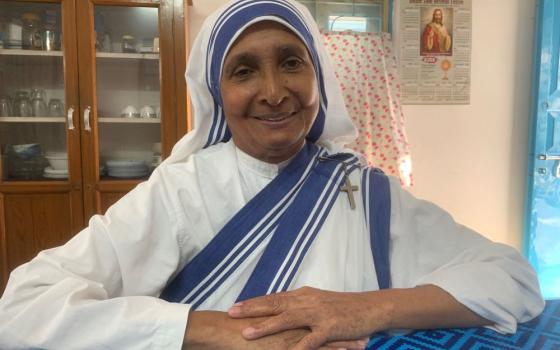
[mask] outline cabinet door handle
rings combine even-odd
[[[89,132],[91,131],[90,120],[91,107],[89,105],[84,111],[84,129]]]
[[[73,106],[71,106],[68,108],[67,115],[67,120],[68,130],[73,130],[75,129],[73,120],[74,114],[74,110]]]

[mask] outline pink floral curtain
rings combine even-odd
[[[389,33],[357,33],[349,32],[323,32],[324,40],[329,53],[335,67],[336,74],[340,82],[347,109],[359,132],[358,138],[352,143],[348,147],[363,154],[367,159],[370,165],[382,169],[385,173],[399,177],[403,186],[411,186],[413,182],[411,158],[405,130],[404,117],[400,102],[400,86],[398,80],[397,66]]]

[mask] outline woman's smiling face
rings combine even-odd
[[[236,146],[253,157],[271,163],[277,163],[288,159],[297,153],[301,148],[318,112],[319,106],[319,92],[313,63],[306,46],[295,34],[281,24],[271,21],[263,21],[255,24],[246,29],[232,46],[225,58],[221,81],[221,92],[224,114]]]

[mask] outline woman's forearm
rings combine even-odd
[[[372,305],[378,304],[381,297],[386,306],[384,309],[387,313],[385,329],[423,329],[438,328],[471,327],[489,325],[492,323],[486,319],[481,317],[456,300],[456,299],[444,290],[434,285],[424,285],[419,287],[404,289],[391,289],[373,292],[370,293],[370,297],[375,301]]]

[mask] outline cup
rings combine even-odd
[[[12,104],[12,114],[15,116],[29,116],[31,115],[31,111],[29,108],[29,115],[25,114],[26,115],[21,115],[20,112],[21,109],[26,109],[25,105],[22,108],[22,100],[27,100],[27,103],[29,103],[29,92],[21,90],[18,91],[16,91],[15,95],[15,99]]]
[[[56,117],[64,116],[64,110],[62,102],[60,99],[51,99],[48,106],[49,116]]]
[[[32,115],[32,108],[30,103],[28,99],[21,99],[17,101],[16,111],[18,116],[25,117],[31,117]]]
[[[140,110],[140,117],[143,118],[156,118],[156,113],[153,107],[148,105],[144,105]]]
[[[123,35],[121,40],[122,52],[127,53],[136,53],[136,41],[134,37],[130,35]]]
[[[68,157],[67,153],[63,152],[48,152],[45,156],[49,163],[53,170],[67,170],[68,168]]]
[[[140,117],[140,115],[135,107],[131,105],[128,105],[123,109],[121,113],[121,117],[126,118],[135,118]]]
[[[43,34],[43,50],[50,51],[52,51],[56,49],[56,35],[54,29],[49,27],[45,27]]]
[[[46,100],[46,93],[44,89],[34,88],[32,89],[31,90],[31,99],[39,99]]]
[[[8,97],[1,97],[0,100],[0,117],[8,117],[12,115],[11,105],[10,101]]]
[[[103,47],[105,52],[111,52],[112,50],[112,46],[113,46],[111,38],[109,34],[107,33],[105,33],[103,40]]]
[[[31,102],[32,115],[35,117],[44,117],[48,115],[48,110],[46,102],[41,98],[40,98],[35,97]]]

